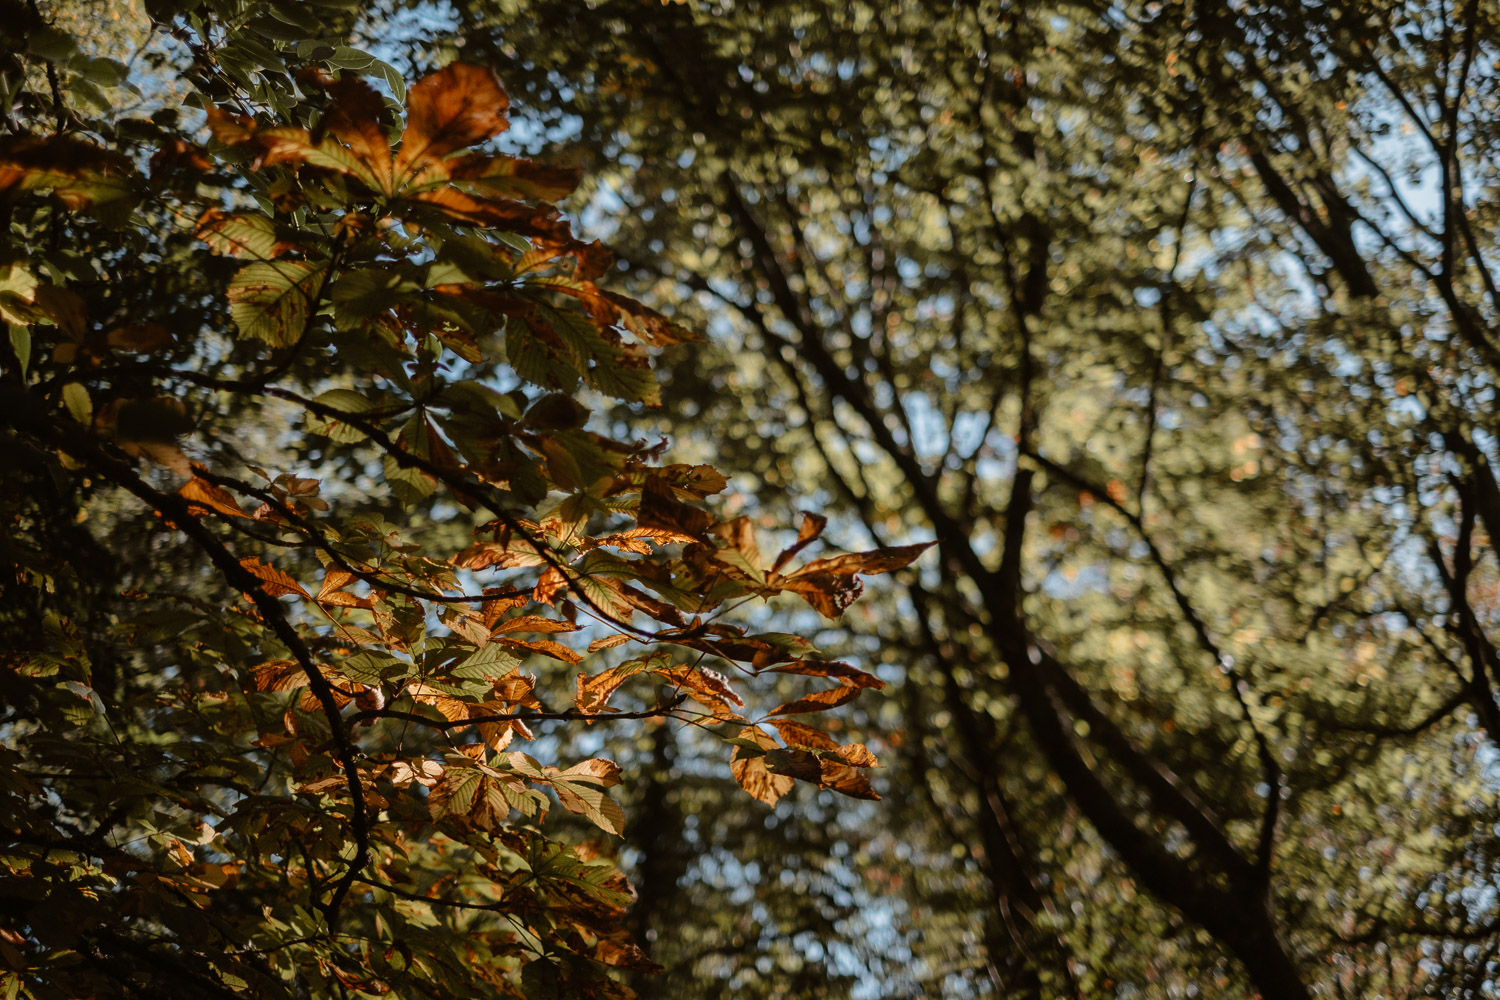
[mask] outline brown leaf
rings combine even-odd
[[[863,585],[856,576],[827,573],[799,574],[794,577],[772,582],[775,586],[794,592],[826,618],[837,619],[863,593]]]
[[[788,673],[810,676],[819,676],[839,679],[843,683],[862,688],[882,689],[885,683],[874,675],[841,661],[827,661],[803,659],[798,659],[790,662],[768,667],[765,672]]]
[[[562,572],[556,566],[549,566],[539,578],[533,589],[532,600],[541,603],[552,605],[558,594],[562,592],[567,586],[567,581]]]
[[[451,561],[454,566],[462,569],[479,570],[493,567],[503,569],[540,566],[546,561],[529,542],[516,538],[508,543],[492,542],[478,542],[455,555]]]
[[[729,685],[726,677],[710,668],[682,666],[668,668],[653,668],[652,673],[667,679],[720,719],[735,720],[741,717],[729,706],[744,707],[744,701]]]
[[[796,542],[779,554],[772,568],[772,572],[778,572],[797,554],[821,535],[827,524],[827,517],[803,510],[803,519]]]
[[[860,553],[851,553],[815,560],[807,564],[791,576],[795,577],[809,574],[830,573],[844,575],[860,574],[873,575],[894,571],[910,564],[936,542],[929,542],[912,545],[882,548]]]
[[[770,722],[777,730],[783,741],[788,747],[797,746],[819,750],[837,751],[838,744],[823,731],[794,720],[782,719],[774,719]]]
[[[742,567],[751,568],[763,577],[763,571],[760,554],[753,524],[747,516],[740,516],[713,526],[711,534],[726,541],[728,550],[740,554]]]
[[[875,792],[863,770],[831,760],[824,759],[821,763],[821,785],[850,797],[871,800],[879,800],[880,796]]]
[[[514,588],[489,588],[484,591],[484,598],[482,602],[483,622],[487,628],[493,628],[503,614],[530,603],[530,596]]]
[[[620,602],[632,609],[639,610],[662,623],[678,627],[686,627],[686,621],[677,608],[636,588],[613,579],[599,578],[601,582],[607,580],[607,586],[614,593],[619,594]]]
[[[172,346],[175,340],[169,330],[162,324],[151,322],[129,324],[110,331],[106,336],[106,342],[110,347],[137,353],[152,353]]]
[[[541,633],[563,633],[576,631],[581,627],[569,622],[532,615],[526,615],[504,621],[492,627],[493,634],[497,635],[518,632]]]
[[[248,558],[240,561],[241,566],[261,582],[261,587],[270,597],[278,597],[290,594],[297,594],[305,598],[311,599],[310,595],[294,579],[284,572],[254,558]]]
[[[651,974],[659,974],[665,971],[663,966],[650,960],[641,948],[633,942],[612,940],[607,938],[599,941],[594,950],[594,960],[605,965],[630,971]]]
[[[247,116],[235,115],[224,111],[217,107],[207,108],[205,123],[214,139],[228,146],[238,146],[250,142],[256,136],[256,127],[253,119]]]
[[[73,137],[53,135],[44,137],[28,136],[7,136],[0,139],[0,197],[10,196],[11,192],[49,191],[69,209],[74,210],[132,199],[133,166],[125,156]]]
[[[453,697],[445,690],[423,682],[408,684],[405,693],[415,701],[432,707],[447,720],[453,722],[464,721],[470,717],[470,705]]]
[[[779,716],[811,713],[824,711],[845,704],[859,695],[860,688],[852,686],[842,686],[837,688],[815,692],[797,700],[781,705],[767,716]]]
[[[752,756],[745,748],[737,747],[731,763],[731,772],[737,782],[753,797],[773,807],[781,796],[793,787],[794,779],[789,776],[774,774],[768,769],[763,755]],[[773,737],[755,726],[747,726],[738,733],[740,738],[752,740],[766,751],[777,749],[778,745]]]
[[[122,440],[118,442],[124,453],[133,457],[144,457],[170,470],[180,477],[186,478],[191,475],[191,462],[176,444],[168,441],[152,440]]]
[[[370,598],[363,598],[343,592],[343,588],[356,580],[354,574],[339,569],[331,568],[326,571],[324,579],[317,596],[318,603],[338,606],[368,609],[371,605]]]
[[[478,707],[484,710],[479,714],[492,714],[496,711],[519,705],[523,707],[541,709],[540,703],[533,695],[536,682],[535,676],[523,673],[516,667],[494,682],[493,693],[500,704],[484,703]]]
[[[189,513],[201,517],[213,511],[229,516],[249,519],[249,515],[241,508],[233,496],[223,489],[214,484],[196,475],[179,490],[179,495],[189,502]]]
[[[838,618],[861,594],[863,587],[857,576],[885,573],[907,566],[935,542],[886,548],[860,553],[854,553],[814,560],[786,577],[774,576],[768,585],[796,593],[822,614],[831,619]]]
[[[447,164],[449,178],[453,181],[471,185],[481,193],[534,201],[555,202],[567,197],[576,188],[582,177],[581,168],[542,164],[528,159],[472,153],[450,160]]]
[[[413,200],[436,208],[451,219],[469,224],[499,228],[533,238],[553,240],[568,237],[568,227],[558,211],[549,205],[532,205],[510,199],[494,197],[476,197],[450,186],[443,185],[422,190],[412,195]]]
[[[643,528],[662,529],[706,543],[705,531],[715,523],[713,517],[705,511],[676,499],[669,482],[651,475],[643,483],[641,499],[637,517],[638,524]]]
[[[71,290],[55,285],[43,283],[35,287],[32,300],[41,311],[56,324],[58,328],[74,341],[81,341],[84,337],[87,320],[85,303],[79,295]]]
[[[389,195],[393,189],[393,182],[390,145],[381,122],[385,107],[383,99],[362,79],[346,76],[325,86],[333,101],[318,128],[332,134],[369,167],[379,191]]]
[[[821,783],[822,773],[822,765],[817,755],[807,750],[777,748],[767,751],[764,760],[766,767],[774,774],[814,783]]]
[[[623,326],[634,335],[636,339],[647,346],[658,347],[703,341],[702,335],[669,319],[660,313],[626,296],[606,290],[600,290],[598,294],[616,311]]]
[[[595,675],[577,674],[575,704],[578,711],[590,714],[597,714],[605,709],[609,699],[632,673],[616,668],[609,669]]]
[[[612,635],[593,640],[588,647],[588,651],[591,653],[618,646],[630,641],[634,637],[625,633],[617,633]]]
[[[300,249],[297,243],[279,239],[273,220],[266,216],[249,214],[232,214],[212,207],[203,214],[195,230],[195,236],[218,253],[261,261],[277,258],[290,251]]]
[[[443,618],[444,623],[457,635],[465,639],[477,647],[482,648],[490,638],[489,632],[475,614],[451,613]]]
[[[558,777],[573,781],[582,781],[604,787],[612,787],[620,784],[620,768],[617,763],[603,758],[591,758],[558,773]]]
[[[198,172],[206,172],[212,169],[212,163],[200,148],[180,138],[175,137],[165,141],[150,158],[148,164],[149,174],[153,181],[160,179],[164,173],[179,170]]]
[[[249,671],[252,682],[256,690],[278,692],[291,690],[306,686],[309,682],[307,675],[295,660],[270,660],[252,667]]]
[[[556,642],[548,640],[521,640],[500,636],[495,636],[497,641],[513,648],[524,649],[542,654],[570,664],[576,664],[582,660],[582,655],[571,649]]]
[[[489,139],[507,129],[508,98],[491,69],[453,62],[443,69],[424,78],[409,89],[407,104],[407,121],[396,162],[397,174],[408,174],[457,150]]]
[[[872,752],[863,744],[849,744],[840,746],[837,750],[837,754],[840,760],[852,767],[867,768],[879,766],[878,760]]]

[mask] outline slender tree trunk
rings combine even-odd
[[[641,855],[633,881],[639,896],[627,919],[628,927],[644,950],[656,961],[666,964],[673,956],[662,953],[662,943],[671,920],[662,904],[672,898],[682,869],[681,856],[683,840],[682,814],[668,798],[672,787],[671,772],[675,756],[675,741],[670,725],[660,723],[652,731],[651,762],[638,805],[631,811],[630,842]],[[662,975],[639,974],[632,977],[632,986],[643,999],[670,996],[671,967]]]

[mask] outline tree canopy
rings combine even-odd
[[[859,577],[906,567],[925,544],[815,557],[827,519],[808,512],[763,556],[750,520],[713,512],[727,479],[710,465],[665,462],[666,443],[621,439],[591,415],[601,401],[657,406],[650,354],[699,339],[692,331],[602,284],[610,253],[578,238],[553,204],[575,188],[580,171],[499,153],[487,144],[508,127],[509,98],[490,68],[456,61],[412,81],[358,49],[321,40],[319,9],[229,3],[151,13],[172,44],[144,51],[184,98],[138,117],[126,103],[152,101],[129,67],[36,13],[12,25],[7,131],[0,139],[0,192],[7,218],[0,307],[10,335],[3,384],[6,553],[15,570],[4,601],[4,870],[0,962],[6,996],[629,996],[610,970],[657,971],[621,919],[635,894],[594,833],[623,834],[620,764],[557,735],[566,727],[602,726],[599,754],[628,726],[687,723],[716,733],[745,791],[772,804],[798,780],[868,799],[874,754],[810,724],[881,681],[795,635],[736,626],[737,605],[788,594],[835,619],[860,592]],[[770,681],[802,678],[783,700]],[[542,822],[556,805],[578,822]]]

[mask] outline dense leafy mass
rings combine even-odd
[[[137,67],[93,53],[36,7],[7,25],[5,130],[0,136],[0,315],[9,330],[0,384],[4,596],[0,617],[0,988],[6,996],[630,996],[618,973],[657,971],[625,923],[635,892],[609,857],[628,820],[610,791],[626,779],[608,747],[630,728],[688,726],[721,740],[733,775],[750,795],[772,805],[798,781],[870,799],[871,751],[836,739],[809,719],[882,682],[793,634],[750,629],[728,618],[744,602],[787,594],[832,620],[861,592],[859,578],[908,566],[926,545],[810,557],[828,522],[808,512],[764,555],[751,520],[713,512],[728,480],[709,465],[665,463],[664,447],[604,434],[593,406],[656,407],[660,390],[649,354],[698,339],[666,316],[606,287],[610,253],[575,236],[557,208],[581,173],[494,152],[510,103],[491,69],[456,61],[413,81],[340,40],[341,7],[223,2],[151,9],[163,42]],[[600,734],[581,752],[568,730]],[[183,105],[149,103],[185,86]]]
[[[1496,415],[1500,21],[1494,3],[1068,3],[709,0],[679,4],[530,2],[509,7],[458,2],[460,35],[595,163],[602,194],[623,201],[611,239],[647,300],[693,301],[713,339],[711,361],[672,366],[665,404],[714,445],[720,467],[755,472],[767,513],[809,505],[881,542],[937,535],[939,560],[845,624],[846,649],[881,652],[904,678],[879,710],[900,744],[882,807],[905,819],[896,832],[836,826],[819,837],[725,808],[712,787],[657,814],[689,834],[720,808],[710,841],[755,838],[757,868],[739,876],[765,908],[743,919],[723,868],[689,868],[697,910],[657,905],[658,957],[703,996],[1494,997],[1500,951],[1495,745],[1500,628],[1494,536],[1500,528]],[[671,864],[671,836],[642,848]],[[782,884],[801,888],[801,905],[773,898]]]

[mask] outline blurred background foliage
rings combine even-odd
[[[496,68],[516,109],[510,147],[588,171],[569,210],[619,254],[618,285],[710,334],[706,348],[670,353],[660,414],[617,414],[624,432],[648,439],[670,428],[679,462],[710,458],[733,479],[743,510],[779,526],[802,507],[829,513],[844,537],[889,545],[938,538],[919,571],[881,582],[837,627],[778,607],[776,626],[880,672],[890,685],[849,718],[885,760],[880,803],[850,803],[804,787],[768,811],[690,749],[696,734],[663,724],[641,734],[624,850],[642,894],[631,919],[666,974],[632,982],[647,997],[1479,997],[1500,994],[1500,758],[1500,616],[1493,534],[1500,526],[1494,386],[1499,367],[1500,7],[1491,2],[1032,3],[824,0],[449,0],[366,5],[337,29],[412,77],[457,57]]]
[[[825,645],[883,658],[893,684],[871,722],[896,751],[876,808],[828,823],[718,800],[717,781],[679,783],[633,828],[639,867],[669,866],[692,905],[641,906],[667,973],[657,989],[729,996],[1298,996],[1481,996],[1495,992],[1495,558],[1489,539],[1500,511],[1494,477],[1495,293],[1497,9],[1492,3],[644,3],[452,3],[407,58],[431,61],[444,46],[495,65],[533,120],[536,145],[586,164],[594,187],[576,207],[599,220],[637,291],[710,332],[713,346],[673,367],[662,426],[741,474],[746,506],[778,520],[799,506],[831,511],[883,544],[936,536],[942,553],[903,587],[882,587]],[[664,734],[650,750],[667,761],[680,734]],[[675,860],[693,842],[710,860]]]

